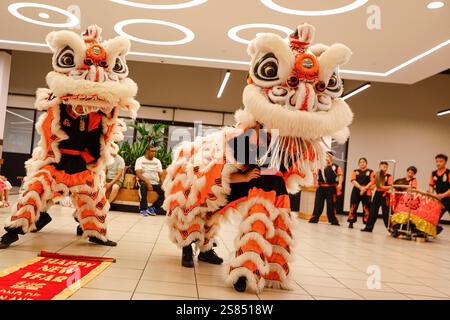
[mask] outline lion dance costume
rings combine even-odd
[[[225,128],[219,132],[205,137],[197,137],[194,142],[185,142],[176,150],[163,187],[166,193],[165,208],[172,241],[182,248],[182,266],[193,267],[192,242],[200,251],[198,260],[220,265],[224,261],[214,253],[213,249],[221,220],[225,215],[234,214],[242,218],[235,243],[235,251],[231,259],[228,280],[238,291],[243,291],[248,287],[259,293],[264,287],[289,289],[289,262],[292,256],[293,235],[288,193],[299,192],[299,185],[311,179],[313,170],[323,167],[328,147],[322,138],[329,136],[342,143],[346,141],[353,115],[349,107],[340,97],[343,91],[343,84],[339,76],[338,67],[349,60],[352,52],[342,44],[310,46],[315,30],[312,26],[305,24],[299,26],[287,41],[274,34],[261,34],[249,44],[248,50],[251,60],[248,83],[243,93],[244,109],[236,111],[235,118],[238,124],[233,128]],[[254,168],[261,169],[261,176],[239,181],[233,177],[244,176]]]
[[[129,39],[117,37],[107,41],[101,41],[101,28],[93,24],[80,36],[70,31],[60,31],[48,33],[46,40],[53,53],[53,69],[46,78],[49,89],[38,89],[35,105],[37,109],[45,112],[40,118],[36,126],[41,138],[39,146],[35,148],[31,159],[26,162],[27,175],[24,184],[24,190],[15,206],[10,220],[5,227],[7,232],[1,239],[0,248],[5,248],[18,239],[18,235],[38,231],[51,221],[51,217],[46,211],[51,204],[69,195],[76,209],[74,216],[79,223],[79,231],[92,242],[103,245],[114,246],[115,242],[108,240],[105,220],[109,207],[103,186],[105,166],[113,161],[113,155],[118,153],[118,146],[114,143],[123,139],[123,133],[126,129],[125,123],[118,118],[119,109],[128,110],[134,119],[140,104],[133,98],[137,92],[137,86],[128,76],[128,69],[125,58],[130,46]]]

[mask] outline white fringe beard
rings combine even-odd
[[[330,150],[322,140],[306,141],[299,137],[274,136],[271,140],[266,152],[263,156],[258,159],[258,164],[262,166],[264,164],[269,160],[269,167],[278,170],[280,170],[282,164],[286,169],[293,167],[299,171],[309,171],[314,170],[317,168],[322,168],[326,157],[326,152]]]

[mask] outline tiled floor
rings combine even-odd
[[[91,282],[77,292],[71,299],[287,299],[301,300],[324,299],[450,299],[450,226],[434,241],[425,244],[390,238],[379,221],[373,234],[359,232],[361,225],[355,225],[355,229],[347,229],[342,216],[342,227],[336,227],[324,224],[312,225],[302,220],[297,221],[294,229],[297,241],[292,269],[292,276],[294,287],[293,291],[265,290],[262,294],[238,293],[225,284],[227,265],[215,266],[197,262],[194,269],[182,268],[180,264],[180,252],[169,240],[163,217],[142,217],[136,214],[117,212],[111,212],[108,219],[110,238],[120,243],[114,248],[97,246],[75,237],[76,225],[71,216],[71,209],[55,206],[50,211],[54,221],[39,233],[26,235],[9,249],[0,252],[0,270],[35,256],[41,249],[63,253],[115,257],[117,261]],[[230,222],[223,226],[217,252],[227,261],[233,247],[236,223]],[[380,282],[376,289],[368,289],[368,283],[373,285],[375,276],[367,274],[368,268],[380,271]],[[8,210],[0,209],[0,225],[9,217]]]

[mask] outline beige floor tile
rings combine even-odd
[[[354,289],[354,291],[365,299],[370,300],[410,300],[407,296],[400,293],[394,292],[388,292],[376,290],[368,290]]]
[[[258,296],[255,294],[245,292],[245,293],[236,292],[233,288],[229,287],[217,287],[203,286],[199,285],[198,288],[199,298],[209,299],[222,300],[259,300]]]
[[[145,269],[142,275],[142,279],[144,280],[161,281],[179,283],[192,284],[196,284],[196,280],[195,275],[193,269],[182,270],[182,272],[171,272],[156,270],[152,270],[151,265],[149,268]]]
[[[127,291],[134,291],[138,283],[138,279],[130,279],[122,278],[107,276],[101,274],[94,279],[85,286],[85,288],[91,288],[104,290]]]
[[[198,300],[197,298],[191,297],[176,296],[164,295],[153,294],[139,293],[135,293],[132,298],[132,300]]]
[[[320,286],[344,288],[344,285],[333,278],[331,277],[323,277],[304,275],[298,275],[293,279],[300,285],[313,285]]]
[[[268,291],[266,290],[262,292],[264,293],[258,294],[258,297],[262,300],[314,300],[312,296],[305,294],[298,294],[290,293],[290,291]]]
[[[196,298],[198,297],[197,293],[197,289],[195,284],[187,284],[170,282],[158,281],[141,280],[138,285],[136,292],[141,293],[146,293],[164,295],[170,295],[192,297]]]
[[[437,297],[447,297],[447,295],[424,285],[411,285],[395,283],[388,283],[389,286],[393,288],[397,291],[404,294],[420,295],[424,296]]]
[[[119,279],[126,279],[135,280],[140,279],[141,275],[142,275],[143,271],[138,269],[133,269],[116,267],[116,265],[112,263],[106,270],[101,273],[101,275],[107,277],[111,277]]]
[[[309,294],[315,297],[315,296],[330,297],[340,298],[353,299],[361,299],[363,298],[352,291],[352,290],[345,288],[328,287],[309,285],[302,285],[302,288]]]
[[[117,291],[109,290],[105,290],[85,288],[82,288],[69,298],[69,300],[130,300],[132,296],[132,292]]]

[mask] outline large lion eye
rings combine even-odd
[[[67,46],[60,52],[57,58],[56,62],[58,67],[63,68],[71,68],[75,67],[75,61],[74,52],[71,48]]]
[[[116,73],[125,73],[126,71],[126,67],[123,62],[122,62],[120,58],[117,58],[115,64],[113,68],[113,71]]]
[[[332,92],[338,92],[341,90],[342,86],[342,82],[336,72],[334,72],[330,78],[329,83],[328,81],[327,87],[326,89]]]
[[[278,80],[278,61],[274,55],[275,54],[269,53],[268,53],[259,60],[255,65],[254,69],[254,73],[255,77],[261,80],[267,81],[271,81]]]

